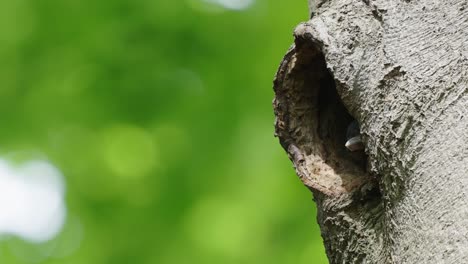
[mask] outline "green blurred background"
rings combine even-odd
[[[7,232],[0,236],[0,263],[64,263],[68,264],[175,263],[327,263],[318,227],[311,194],[298,180],[287,156],[273,135],[272,80],[281,59],[291,43],[293,27],[308,17],[307,0],[253,0],[146,0],[81,1],[76,0],[0,1],[0,121],[0,157],[17,167],[30,160],[46,160],[62,173],[65,185],[66,219],[60,232],[50,240],[36,243]],[[9,200],[10,206],[16,206],[16,200]]]

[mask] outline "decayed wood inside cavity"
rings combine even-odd
[[[333,76],[329,73],[322,53],[315,46],[305,44],[293,49],[289,60],[280,68],[275,85],[276,94],[275,105],[277,117],[277,134],[294,163],[298,174],[303,182],[309,187],[327,195],[337,196],[343,193],[349,193],[370,180],[370,176],[366,173],[366,156],[364,152],[349,152],[344,145],[346,140],[345,136],[347,127],[353,119],[342,103],[336,90]]]

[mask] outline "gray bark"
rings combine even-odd
[[[300,179],[313,193],[318,209],[318,219],[330,263],[467,263],[468,257],[468,2],[464,0],[309,0],[312,19],[298,26],[294,33],[295,41],[281,63],[274,82],[275,97],[274,102],[276,134],[293,163]],[[360,124],[366,153],[352,153],[344,148],[346,126],[355,118]]]

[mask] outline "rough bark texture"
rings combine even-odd
[[[313,193],[318,209],[318,219],[330,263],[465,263],[468,259],[468,9],[467,0],[309,0],[312,20],[298,26],[294,32],[295,42],[282,61],[274,82],[275,97],[276,133],[292,161],[301,180]],[[365,154],[348,152],[344,147],[346,127],[353,118],[358,119],[366,148]]]

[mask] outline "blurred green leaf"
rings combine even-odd
[[[68,217],[61,234],[44,244],[34,244],[12,237],[0,236],[0,262],[13,264],[34,263],[113,263],[327,263],[310,193],[298,180],[286,155],[273,136],[272,80],[280,60],[292,41],[292,31],[296,24],[307,19],[307,1],[225,0],[149,1],[135,0],[91,1],[21,0],[0,2],[0,80],[0,108],[3,128],[0,132],[0,154],[8,160],[26,159],[39,153],[60,169],[65,177]]]

